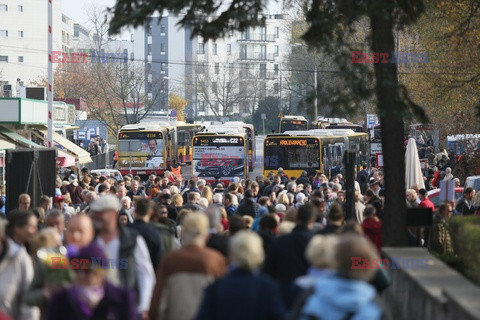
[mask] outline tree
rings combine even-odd
[[[169,96],[169,101],[168,108],[176,111],[177,113],[177,120],[182,121],[186,120],[185,119],[185,115],[184,111],[186,106],[188,105],[188,101],[179,96],[175,94],[171,93]]]
[[[358,112],[358,104],[375,95],[377,107],[377,113],[380,117],[382,128],[382,141],[384,149],[385,186],[386,194],[384,229],[385,245],[401,246],[407,244],[407,232],[406,223],[403,146],[404,132],[404,118],[415,115],[423,121],[427,121],[423,110],[412,102],[403,86],[399,85],[396,65],[391,63],[378,63],[374,65],[374,73],[369,72],[368,67],[361,63],[352,63],[351,48],[347,40],[354,35],[354,23],[360,19],[367,19],[370,24],[369,46],[372,51],[389,53],[395,51],[394,31],[414,22],[424,12],[423,0],[397,0],[393,1],[375,0],[363,1],[351,0],[339,1],[327,0],[321,1],[313,0],[306,5],[307,10],[306,19],[308,28],[302,37],[311,48],[320,48],[332,58],[338,68],[338,75],[342,80],[341,85],[332,89],[329,101],[332,109],[347,114]],[[142,25],[147,17],[157,12],[167,11],[173,14],[185,13],[180,21],[180,26],[190,26],[193,36],[200,36],[204,39],[213,39],[224,36],[232,27],[243,32],[248,26],[264,24],[262,11],[266,4],[266,0],[229,0],[226,10],[219,12],[219,3],[195,1],[142,1],[117,0],[115,7],[111,10],[114,15],[110,25],[112,33],[119,32],[122,27],[128,25],[135,26]],[[375,77],[375,87],[368,86]]]
[[[255,85],[258,75],[248,69],[239,69],[239,65],[235,65],[226,58],[214,63],[212,69],[203,64],[197,65],[195,73],[198,93],[198,97],[205,102],[216,117],[225,117],[234,113],[235,108],[241,109],[240,106],[251,103],[257,91]]]
[[[253,112],[252,119],[253,124],[258,133],[263,131],[263,125],[262,114],[266,114],[265,125],[265,135],[273,131],[277,132],[279,127],[279,120],[277,116],[281,111],[279,98],[270,96],[259,101],[257,109]]]

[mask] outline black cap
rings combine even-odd
[[[422,189],[419,190],[419,194],[424,195],[422,196],[427,196],[428,193],[427,190],[422,188]]]

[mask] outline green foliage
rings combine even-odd
[[[449,222],[449,228],[452,238],[455,253],[457,254],[457,258],[453,257],[441,257],[445,262],[464,274],[467,277],[480,286],[480,252],[479,248],[480,240],[480,217],[476,216],[472,216],[466,217],[460,216],[458,217],[453,217]]]
[[[278,114],[281,112],[280,104],[280,100],[275,97],[269,96],[264,99],[259,101],[258,108],[254,112],[252,116],[252,122],[256,129],[257,133],[261,134],[263,130],[263,125],[261,117],[262,112],[266,114],[265,125],[265,135],[270,133],[273,131],[278,132],[279,122]]]
[[[233,0],[228,2],[228,5],[224,11],[219,11],[220,6],[225,5],[227,2],[209,0],[205,1],[175,0],[177,1],[167,0],[144,1],[134,0],[117,0],[116,5],[108,10],[114,15],[110,25],[110,34],[116,34],[120,33],[122,27],[131,26],[135,27],[144,25],[147,18],[158,12],[167,12],[174,14],[186,13],[179,22],[179,26],[192,28],[192,37],[196,36],[200,36],[205,39],[214,39],[225,36],[229,30],[237,30],[244,31],[248,26],[264,25],[264,19],[261,14],[266,5],[265,0]]]

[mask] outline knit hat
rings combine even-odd
[[[75,257],[74,258],[91,260],[92,258],[99,259],[104,260],[102,259],[107,259],[104,249],[94,242],[89,245],[79,250]]]

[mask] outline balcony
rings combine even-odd
[[[254,79],[271,80],[278,78],[278,74],[274,74],[276,73],[272,71],[240,71],[239,77],[242,79],[246,79],[246,80],[250,79]]]
[[[239,60],[240,61],[275,61],[275,57],[273,53],[268,54],[259,52],[248,52],[246,53],[240,53]]]
[[[252,34],[246,35],[244,33],[240,39],[238,39],[238,42],[256,42],[254,43],[261,42],[275,42],[276,40],[276,35],[274,34]]]

